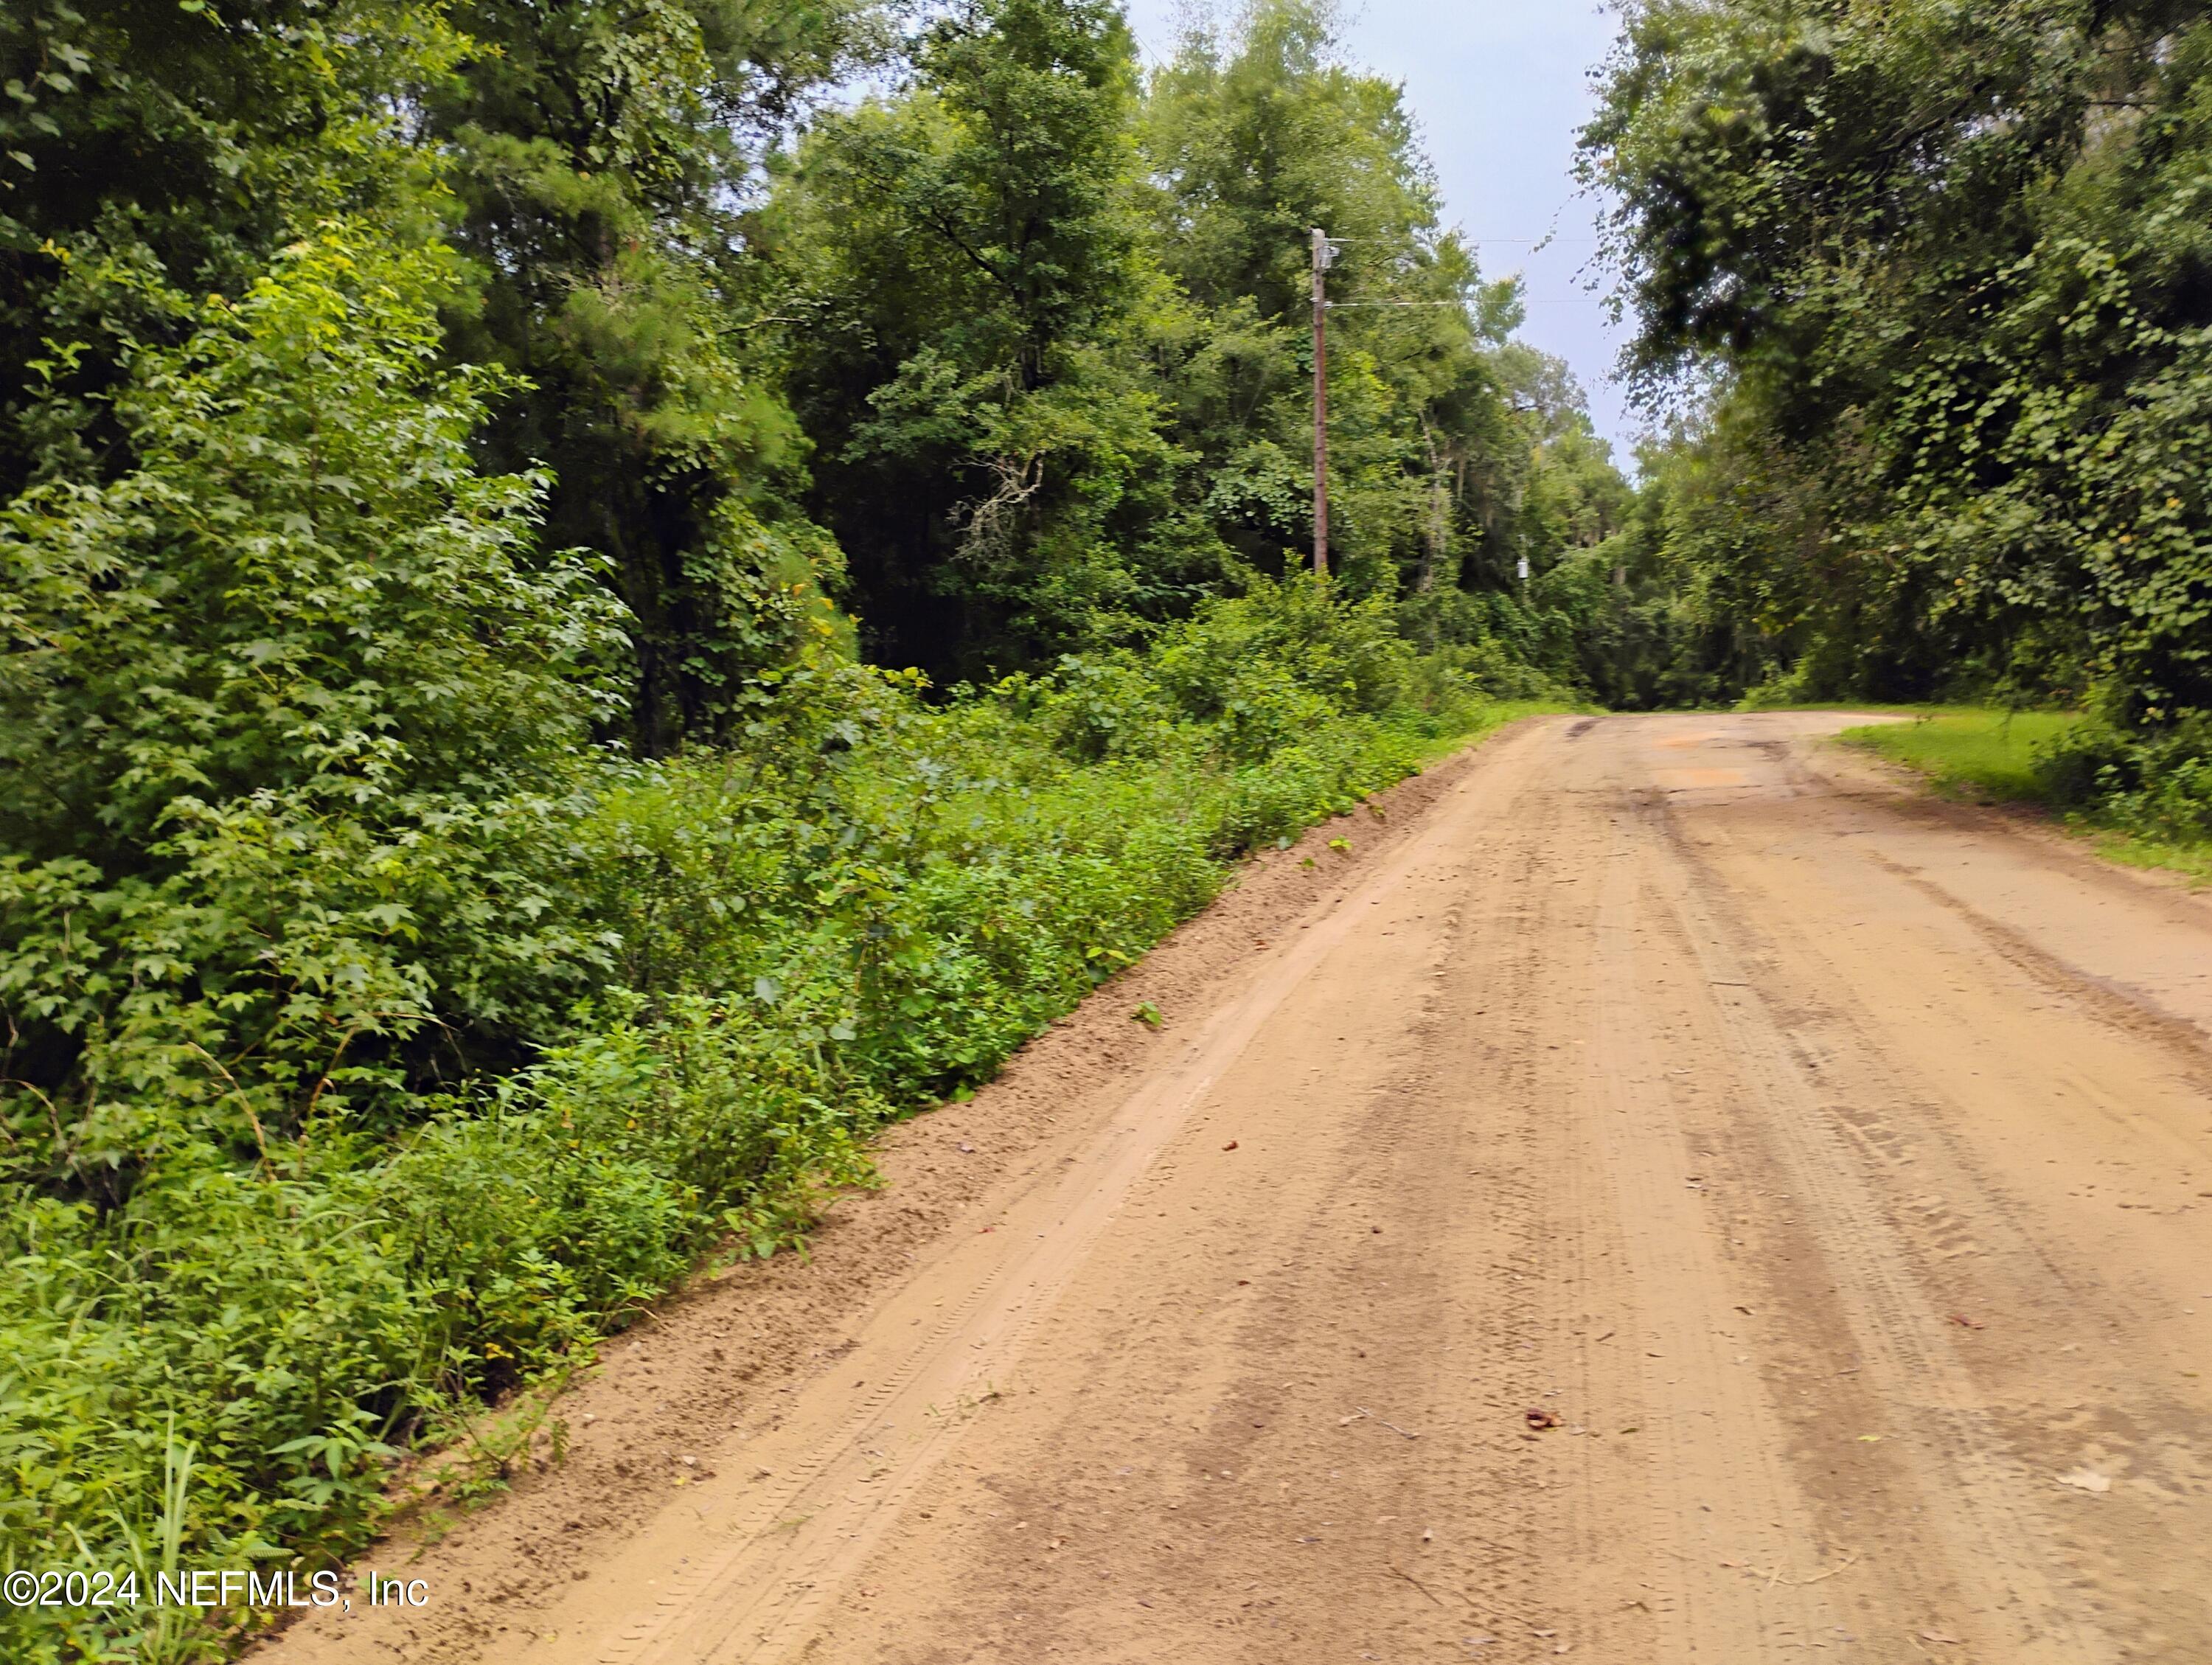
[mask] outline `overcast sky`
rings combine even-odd
[[[1351,0],[1347,57],[1402,84],[1443,187],[1445,218],[1478,244],[1486,276],[1524,270],[1529,302],[1526,338],[1570,362],[1589,393],[1594,417],[1625,466],[1638,423],[1609,379],[1620,343],[1581,276],[1594,253],[1593,204],[1577,196],[1571,169],[1574,134],[1592,107],[1589,71],[1603,60],[1614,35],[1614,21],[1592,0]],[[1150,58],[1171,52],[1177,0],[1127,0],[1131,20]],[[1530,251],[1556,224],[1557,237],[1549,249]]]

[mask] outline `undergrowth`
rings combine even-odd
[[[1309,585],[1262,586],[1167,630],[1147,649],[1079,659],[933,703],[912,678],[827,660],[755,686],[742,744],[659,764],[592,757],[473,830],[501,854],[484,886],[528,897],[548,987],[571,989],[558,1016],[441,1038],[434,1006],[371,1042],[339,1008],[284,1006],[297,1054],[327,1054],[288,1088],[202,983],[173,981],[157,1017],[134,1018],[88,948],[67,975],[92,1014],[70,1045],[97,1054],[100,1078],[72,1107],[18,1066],[7,1098],[11,1197],[0,1226],[9,1273],[0,1287],[0,1537],[9,1567],[43,1565],[61,1543],[84,1565],[314,1566],[344,1558],[376,1530],[400,1453],[462,1436],[488,1405],[574,1364],[714,1250],[764,1255],[800,1241],[825,1190],[867,1182],[870,1129],[988,1079],[1013,1049],[1210,899],[1238,856],[1351,806],[1449,744],[1520,710],[1483,698],[1468,672],[1413,654],[1381,608],[1343,605]],[[217,1656],[244,1614],[188,1626],[178,1613],[0,1611],[0,1652],[12,1661]],[[68,960],[64,933],[99,903],[43,915],[15,869],[12,1010],[33,1014],[37,966]],[[319,852],[257,844],[265,878]],[[465,956],[421,974],[440,985],[469,975]]]

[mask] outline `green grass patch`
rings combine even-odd
[[[1850,729],[1838,737],[1843,743],[1869,751],[1926,775],[1939,792],[1987,801],[2049,804],[2051,790],[2037,761],[2051,746],[2079,729],[2084,720],[2077,714],[2003,710],[1982,707],[1917,710],[1909,720]]]
[[[2090,841],[2101,856],[2124,865],[2179,872],[2199,883],[2212,881],[2212,840],[2202,833],[2200,764],[2136,769],[2142,779],[2100,783],[2078,763],[2079,756],[2117,743],[2079,714],[2007,711],[1990,708],[1895,708],[1912,720],[1846,730],[1839,741],[1876,754],[1926,776],[1939,793],[1979,802],[2032,805],[2054,811],[2069,830]]]
[[[1455,720],[1452,732],[1429,738],[1418,744],[1410,759],[1418,771],[1462,750],[1497,729],[1523,718],[1589,711],[1595,708],[1559,700],[1522,699],[1498,701],[1468,708]]]
[[[2123,865],[2180,873],[2198,885],[2212,883],[2212,841],[2184,842],[2100,825],[2086,817],[2077,817],[2069,823],[2092,839],[2101,855]]]

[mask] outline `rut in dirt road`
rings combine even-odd
[[[682,1486],[641,1458],[638,1502],[619,1530],[591,1528],[557,1470],[473,1524],[414,1565],[447,1600],[422,1613],[306,1623],[270,1651],[288,1660],[495,1660],[534,1665],[1502,1660],[1962,1660],[1996,1665],[2212,1659],[2212,909],[1975,811],[1917,802],[1818,742],[1847,716],[1546,719],[1486,746],[1348,891],[1284,927],[1188,1001],[1143,1067],[1066,1091],[1067,1115],[895,1274],[842,1283],[835,1232],[814,1267],[775,1274],[844,1291],[835,1344],[783,1382],[698,1363],[727,1413]],[[651,1443],[650,1403],[608,1439]]]

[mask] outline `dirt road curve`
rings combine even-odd
[[[1139,1056],[1103,1061],[1002,1170],[827,1306],[834,1340],[779,1382],[714,1364],[696,1339],[580,1400],[640,1419],[574,1478],[545,1477],[416,1564],[442,1606],[296,1631],[270,1656],[288,1662],[426,1659],[555,1665],[1524,1661],[2063,1662],[2212,1659],[2212,908],[1978,813],[1917,802],[1814,739],[1844,718],[1790,716],[1551,719],[1510,732],[1462,764],[1336,894],[1193,981],[1158,1038],[1125,1023],[1129,988],[1103,992]],[[744,1341],[744,1291],[667,1321]],[[813,1268],[788,1267],[757,1299],[839,1276],[836,1232]],[[679,1455],[652,1431],[657,1399],[702,1439]],[[957,1161],[926,1118],[913,1183]],[[959,1110],[963,1150],[992,1128],[990,1095]],[[620,1487],[629,1500],[605,1516],[579,1489]]]

